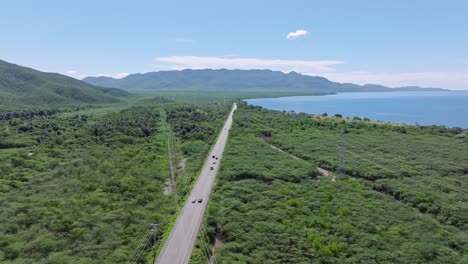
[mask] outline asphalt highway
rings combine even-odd
[[[204,164],[200,174],[178,218],[155,263],[158,264],[185,264],[189,262],[192,250],[198,233],[214,182],[215,177],[218,171],[222,156],[231,126],[234,112],[238,106],[234,103],[233,107],[217,140]],[[195,203],[192,202],[193,198],[197,199]],[[201,203],[197,200],[202,199]],[[218,157],[218,159],[212,157]]]

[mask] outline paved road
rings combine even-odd
[[[192,250],[199,230],[212,188],[219,166],[227,139],[229,131],[231,127],[233,114],[237,107],[235,103],[233,108],[218,138],[207,159],[186,203],[185,204],[166,242],[155,263],[160,264],[185,264],[189,262]],[[192,203],[192,198],[203,199],[203,203]],[[212,157],[213,155],[219,157],[218,161]],[[213,165],[213,170],[210,169]]]

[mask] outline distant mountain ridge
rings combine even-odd
[[[110,103],[119,101],[118,97],[124,97],[129,95],[128,92],[114,88],[97,87],[79,80],[63,75],[55,73],[48,73],[39,71],[0,60],[0,103],[5,104],[36,104],[49,103],[53,104],[57,103],[61,104],[66,103]]]
[[[437,88],[423,88],[415,86],[392,88],[374,84],[358,85],[350,83],[339,83],[331,81],[323,77],[303,75],[295,72],[285,73],[279,71],[265,70],[232,70],[222,69],[216,70],[212,69],[196,70],[187,69],[180,71],[165,71],[131,74],[124,78],[118,79],[107,77],[88,77],[83,79],[84,82],[95,85],[131,90],[135,89],[150,90],[188,90],[211,91],[217,90],[222,91],[270,91],[324,93],[349,92],[368,92],[375,91],[379,92],[396,91],[441,91],[445,89]]]

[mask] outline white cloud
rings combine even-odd
[[[333,60],[320,60],[316,61],[310,60],[293,60],[271,59],[248,58],[236,57],[210,57],[188,56],[169,56],[167,57],[158,57],[154,59],[155,64],[158,68],[162,68],[175,70],[190,69],[218,69],[222,68],[231,69],[268,69],[286,72],[294,71],[301,72],[318,73],[316,74],[334,72],[337,70],[331,66],[343,64],[343,61]]]
[[[310,33],[307,30],[299,29],[298,30],[288,33],[286,38],[289,39],[293,39],[304,36],[308,35]]]
[[[368,83],[385,85],[392,87],[411,86],[415,86],[452,89],[455,90],[468,90],[468,72],[417,72],[395,73],[373,73],[364,71],[362,72],[343,72],[327,73],[321,74],[322,76],[338,82],[348,82],[358,84],[368,84]]]
[[[114,74],[114,78],[120,79],[125,77],[129,75],[129,73],[123,72],[119,73]]]
[[[78,72],[74,70],[67,70],[64,72],[71,75],[79,73]]]
[[[117,73],[110,73],[92,74],[88,74],[84,73],[74,70],[65,70],[63,73],[68,76],[71,77],[78,79],[82,79],[89,76],[99,76],[110,77],[118,79],[123,78],[129,75],[130,74],[125,72]]]
[[[129,73],[123,72],[119,73],[104,73],[92,75],[93,76],[110,77],[112,78],[119,79],[123,78],[129,75]]]
[[[86,77],[86,75],[75,70],[66,70],[62,73],[70,77],[78,79],[82,79]]]

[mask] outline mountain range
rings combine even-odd
[[[312,94],[325,94],[341,92],[370,92],[409,91],[440,91],[444,89],[436,88],[423,88],[415,86],[392,88],[374,84],[360,85],[334,82],[322,77],[303,75],[295,72],[285,73],[279,71],[263,70],[231,70],[223,69],[215,70],[211,69],[199,70],[165,71],[129,75],[121,80],[108,77],[87,77],[81,81],[67,76],[55,73],[46,73],[0,60],[0,104],[4,105],[11,104],[36,104],[51,103],[55,104],[72,103],[109,103],[118,102],[123,98],[129,96],[129,92],[122,90],[163,90],[196,91],[259,91]]]
[[[277,91],[286,92],[319,93],[356,92],[378,92],[401,91],[440,91],[445,89],[435,88],[424,88],[413,86],[392,88],[374,84],[358,85],[350,83],[340,83],[331,81],[323,77],[303,75],[295,72],[285,73],[279,71],[265,70],[241,70],[213,69],[193,70],[188,69],[179,71],[164,71],[132,74],[120,79],[108,77],[88,77],[83,79],[83,81],[93,85],[131,90],[185,90],[190,91],[194,90],[199,91]]]
[[[98,87],[67,76],[55,73],[48,73],[39,71],[0,60],[0,104],[36,104],[51,103],[55,104],[60,103],[106,103],[119,102],[119,98],[129,96],[128,92],[118,89],[112,88]]]

